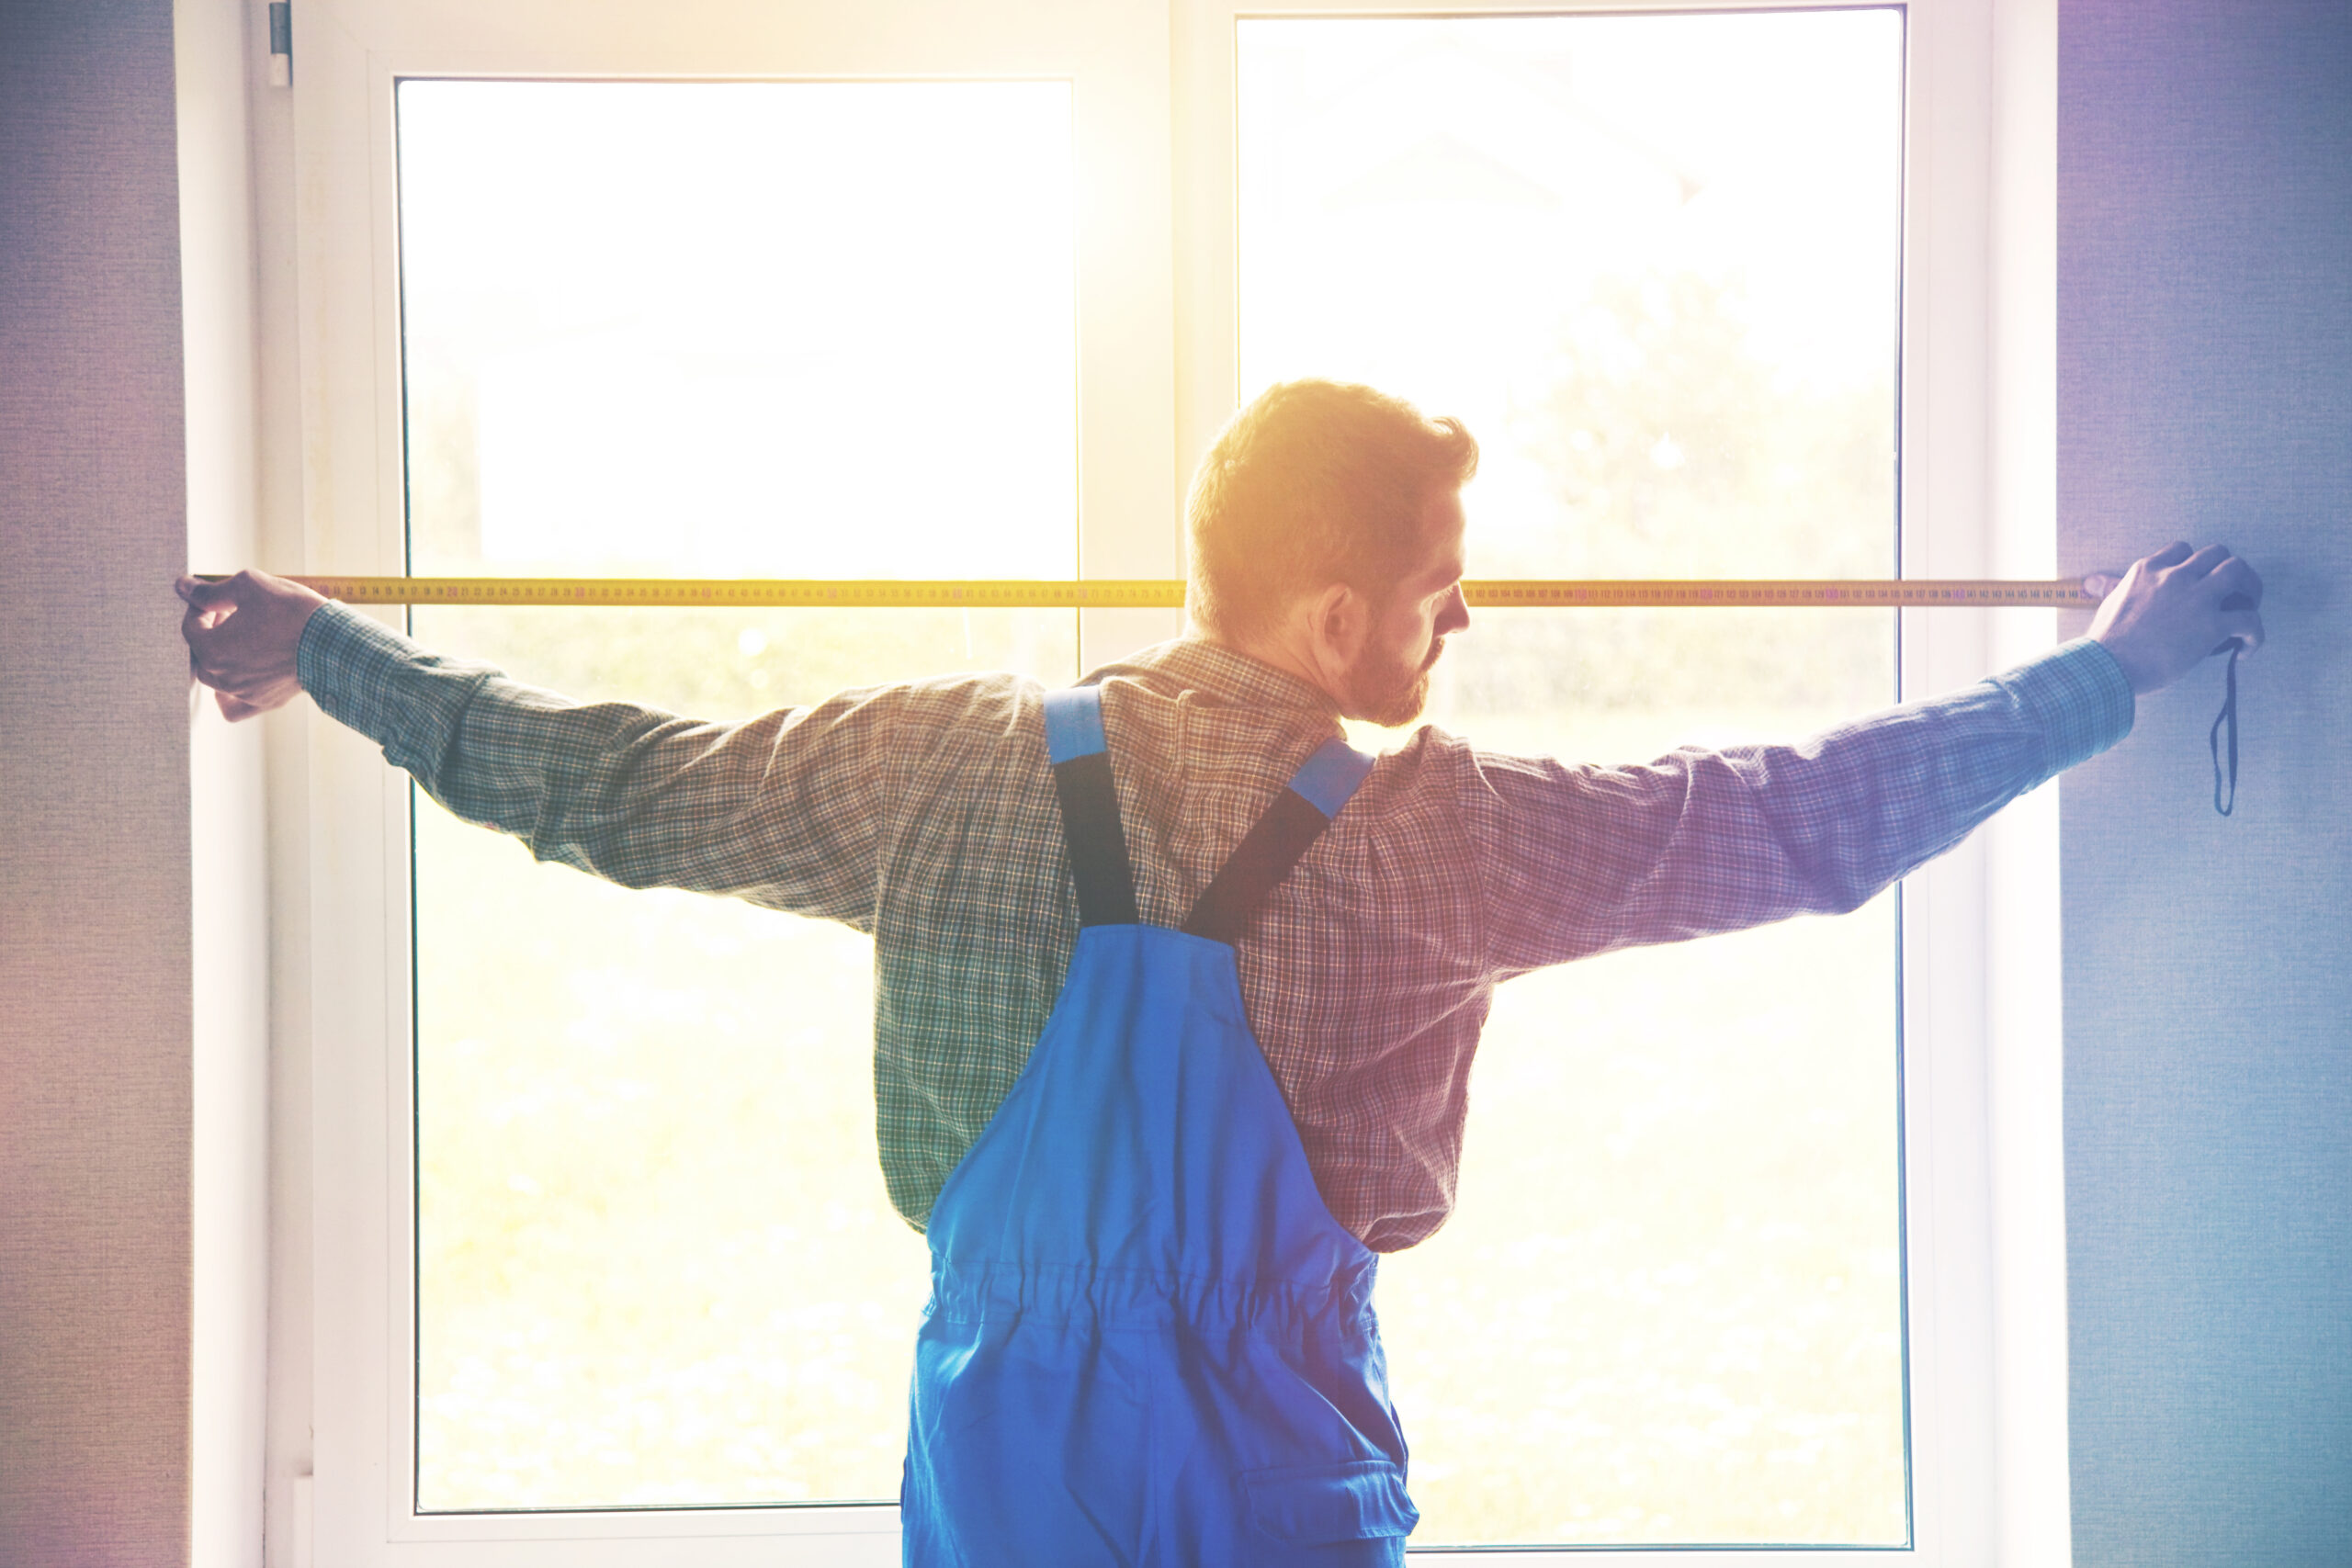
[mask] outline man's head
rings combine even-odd
[[[1190,546],[1188,612],[1197,632],[1297,673],[1330,694],[1348,716],[1398,725],[1419,716],[1444,637],[1468,624],[1458,584],[1463,570],[1463,519],[1458,492],[1476,470],[1477,444],[1455,419],[1429,420],[1408,403],[1363,386],[1304,379],[1272,386],[1230,421],[1195,472],[1187,508]]]

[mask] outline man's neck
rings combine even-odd
[[[1327,683],[1315,672],[1314,663],[1277,637],[1245,641],[1222,635],[1188,618],[1182,635],[1184,640],[1202,642],[1252,660],[1298,680],[1308,686],[1324,693],[1335,705],[1344,703],[1344,694],[1331,691]]]

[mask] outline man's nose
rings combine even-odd
[[[1458,582],[1451,592],[1437,618],[1435,635],[1443,636],[1466,628],[1470,619],[1464,593]]]

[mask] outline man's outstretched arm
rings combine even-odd
[[[359,615],[283,580],[243,572],[221,583],[181,581],[193,669],[233,720],[278,706],[307,690],[328,715],[383,745],[385,755],[458,817],[520,837],[537,858],[560,862],[628,886],[667,886],[727,895],[863,927],[871,920],[882,804],[888,796],[884,738],[897,734],[900,688],[848,694],[815,707],[774,713],[740,724],[709,724],[625,703],[583,704],[513,682],[488,666],[445,660]]]
[[[2231,642],[2260,646],[2259,577],[2223,548],[2177,545],[2132,565],[2101,604],[2089,637],[1956,694],[1882,711],[1795,745],[1679,750],[1646,766],[1606,768],[1481,753],[1464,811],[1480,843],[1490,964],[1507,974],[1618,948],[1736,930],[1798,914],[1847,911],[1960,840],[2007,801],[2121,739],[2131,729],[2136,699],[2164,687]]]

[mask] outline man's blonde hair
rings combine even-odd
[[[1285,605],[1297,597],[1341,582],[1383,603],[1426,547],[1420,522],[1430,498],[1465,485],[1477,468],[1478,445],[1457,419],[1429,419],[1408,402],[1362,385],[1306,378],[1272,386],[1229,421],[1193,475],[1187,505],[1189,552],[1188,610],[1202,627],[1230,637],[1250,637],[1271,630]]]

